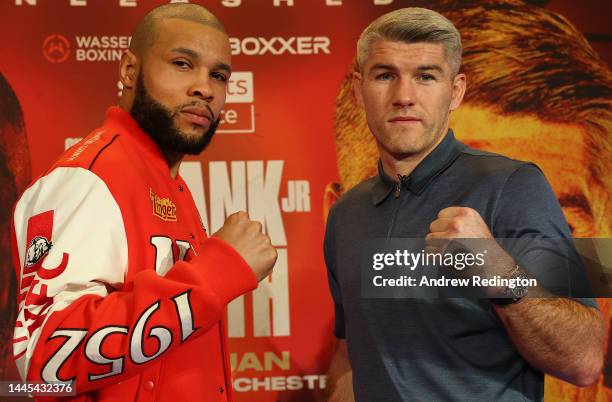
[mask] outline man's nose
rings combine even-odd
[[[407,79],[403,79],[399,78],[396,82],[394,90],[393,99],[393,106],[400,107],[400,108],[404,107],[413,106],[415,103],[415,95],[414,84],[411,80]]]
[[[213,100],[214,96],[214,93],[212,85],[212,79],[208,73],[201,76],[194,82],[189,91],[189,95],[192,96],[198,97],[209,102]]]

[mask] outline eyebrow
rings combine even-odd
[[[191,57],[194,58],[199,58],[199,53],[193,50],[188,48],[178,47],[179,48],[175,48],[171,49],[171,52],[181,53]]]
[[[562,207],[572,208],[570,207],[578,208],[585,212],[591,217],[593,217],[593,214],[589,204],[589,202],[585,196],[581,194],[573,193],[563,194],[559,196],[559,202]]]
[[[419,71],[426,71],[433,70],[437,71],[441,73],[444,73],[444,70],[438,65],[432,64],[434,65],[426,65],[420,66],[416,69]]]
[[[178,47],[176,48],[171,49],[171,52],[180,53],[195,59],[199,59],[200,55],[199,53],[189,48]],[[222,62],[217,62],[214,67],[213,70],[224,70],[229,73],[233,72],[232,71],[231,66],[227,64]]]
[[[391,70],[397,70],[397,67],[393,65],[381,63],[376,63],[369,69],[374,70],[378,69]]]
[[[430,71],[432,70],[437,71],[443,75],[444,71],[441,66],[434,64],[430,64],[432,65],[425,65],[419,66],[417,67],[417,71],[423,72],[424,71]],[[379,63],[375,63],[371,68],[371,70],[393,70],[395,71],[399,69],[395,66],[390,64]]]

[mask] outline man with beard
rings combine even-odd
[[[13,343],[17,365],[24,380],[52,382],[71,381],[78,400],[188,400],[231,401],[231,382],[226,344],[225,307],[231,300],[252,289],[271,272],[277,253],[257,222],[250,221],[243,211],[230,216],[219,231],[207,237],[188,187],[178,173],[183,155],[200,153],[210,141],[217,127],[231,70],[229,40],[220,21],[200,5],[170,4],[153,9],[138,25],[120,65],[120,79],[125,87],[118,107],[109,108],[103,125],[60,157],[48,171],[28,188],[16,205],[14,216],[14,262],[18,275],[19,311]]]

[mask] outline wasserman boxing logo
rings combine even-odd
[[[65,36],[58,34],[52,34],[45,38],[42,45],[42,51],[45,58],[52,63],[61,63],[67,60],[73,52],[71,51],[74,47],[74,60],[78,62],[119,62],[125,49],[129,48],[131,36],[118,36],[106,35],[102,36],[88,35],[81,35],[75,36],[72,44]]]
[[[42,46],[42,52],[45,59],[51,63],[61,63],[67,60],[70,54],[71,46],[69,41],[63,35],[57,34],[51,34],[44,39]]]
[[[101,61],[118,61],[120,60],[124,50],[129,47],[131,36],[76,36],[75,39],[77,46],[76,52],[75,53],[76,61],[100,62]]]

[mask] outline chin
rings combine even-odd
[[[202,138],[206,133],[208,129],[208,127],[196,126],[190,126],[186,127],[180,127],[179,126],[178,131],[183,135],[181,136],[187,139],[196,139],[198,140]]]

